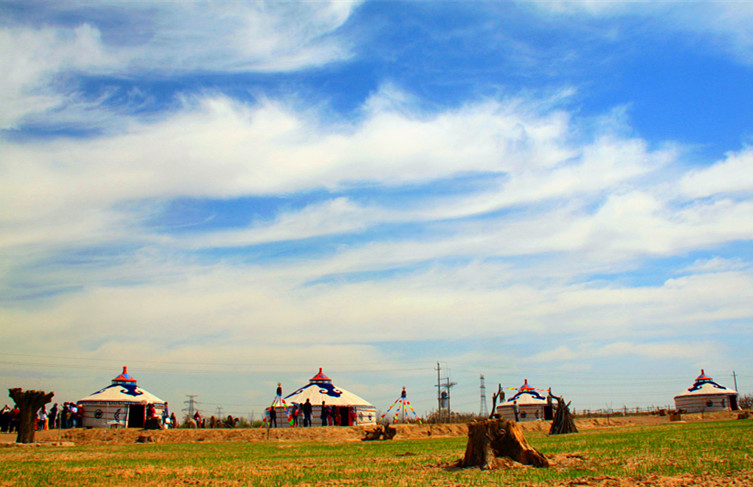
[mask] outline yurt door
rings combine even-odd
[[[128,427],[141,428],[144,426],[145,416],[145,405],[130,405],[128,415]]]

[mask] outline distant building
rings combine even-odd
[[[505,419],[516,421],[515,412],[516,406],[518,411],[518,416],[517,420],[521,422],[552,419],[551,405],[548,402],[546,396],[539,393],[544,391],[539,391],[529,385],[527,379],[524,379],[524,384],[519,388],[515,394],[497,407],[495,412]]]
[[[142,428],[145,423],[148,405],[153,404],[156,410],[157,415],[161,416],[165,406],[165,402],[137,385],[137,381],[127,373],[127,367],[124,366],[121,374],[112,380],[110,385],[82,399],[77,402],[82,415],[82,426],[89,428],[130,427]]]
[[[738,393],[734,390],[721,385],[713,381],[711,377],[706,376],[705,372],[702,368],[700,375],[696,378],[692,387],[685,392],[674,397],[675,405],[676,409],[685,411],[689,413],[734,410],[738,410],[737,399]]]
[[[330,378],[323,373],[321,367],[318,373],[306,384],[284,398],[286,406],[280,405],[274,406],[278,425],[282,427],[290,426],[287,420],[289,409],[295,404],[302,406],[308,399],[312,407],[312,419],[313,426],[322,426],[321,414],[322,402],[328,409],[328,423],[335,426],[370,425],[376,425],[376,408],[366,400],[340,387],[336,387]],[[302,425],[302,416],[298,424]]]

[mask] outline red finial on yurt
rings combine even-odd
[[[312,382],[331,382],[331,379],[324,374],[323,373],[321,366],[318,373],[314,377],[309,380]]]
[[[112,380],[113,384],[122,383],[136,383],[136,380],[129,375],[127,371],[127,366],[123,366],[123,372],[117,377]]]
[[[705,370],[703,369],[701,369],[701,373],[696,379],[696,381],[707,380],[712,380],[712,378],[707,376],[706,377]]]

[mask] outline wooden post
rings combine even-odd
[[[514,422],[504,419],[495,419],[468,423],[468,441],[464,457],[461,463],[462,468],[476,466],[483,468],[493,467],[495,458],[507,457],[522,464],[538,467],[548,467],[549,463],[546,457],[529,445],[525,439],[519,426]]]
[[[44,405],[50,402],[55,392],[46,393],[42,391],[29,390],[24,392],[21,388],[13,388],[9,390],[9,395],[18,407],[20,412],[17,438],[16,443],[33,443],[35,435],[35,422],[38,410]]]

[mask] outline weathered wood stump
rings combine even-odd
[[[459,466],[464,467],[474,467],[489,468],[493,466],[496,458],[506,457],[522,464],[538,467],[548,467],[549,463],[546,457],[529,445],[525,439],[517,423],[504,419],[494,419],[468,423],[468,441],[464,457]]]
[[[362,441],[389,440],[393,439],[395,437],[397,430],[389,425],[379,425],[373,430],[365,431]]]
[[[20,388],[9,389],[9,395],[18,407],[20,411],[17,438],[16,443],[33,443],[35,436],[35,422],[37,415],[37,411],[44,405],[50,402],[55,392],[47,393],[43,391],[38,391],[34,390],[24,391]]]
[[[557,400],[557,407],[550,429],[549,434],[552,435],[574,433],[578,432],[577,428],[574,423],[573,417],[569,409],[570,402],[565,403],[563,397],[551,396]]]

